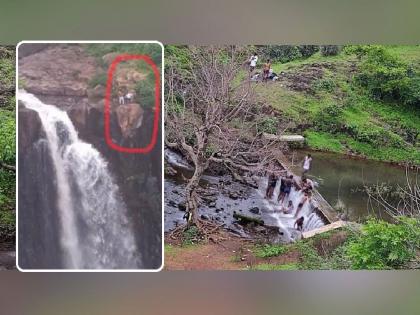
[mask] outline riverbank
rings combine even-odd
[[[348,233],[344,228],[336,231],[326,233],[306,240],[302,240],[294,244],[284,245],[273,245],[244,239],[224,233],[218,242],[196,243],[183,244],[169,237],[165,238],[165,270],[297,270],[320,269],[348,269],[348,263],[340,262],[343,258],[340,252],[340,247],[347,241]]]

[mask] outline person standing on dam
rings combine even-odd
[[[304,159],[303,162],[303,169],[302,176],[303,176],[307,173],[308,173],[311,168],[312,162],[312,158],[311,154],[307,154]]]

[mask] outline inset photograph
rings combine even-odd
[[[18,114],[18,204],[17,208],[18,220],[17,265],[22,270],[159,270],[162,265],[162,140],[161,94],[163,46],[156,42],[113,42],[101,43],[93,42],[71,43],[51,42],[47,43],[23,42],[18,47],[18,86],[17,90]]]
[[[420,267],[420,194],[419,183],[420,149],[420,46],[343,45],[255,45],[243,46],[228,45],[224,46],[166,46],[165,58],[165,270],[300,270],[343,269],[414,269]]]

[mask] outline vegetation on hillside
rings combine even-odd
[[[89,44],[87,50],[88,53],[96,58],[101,68],[89,83],[92,88],[98,85],[106,86],[108,65],[103,59],[104,56],[111,53],[138,55],[144,55],[150,57],[159,70],[161,70],[162,64],[162,50],[160,45],[151,43],[125,44],[115,43],[117,44],[98,44]],[[155,105],[155,76],[150,67],[145,61],[139,60],[130,64],[130,66],[135,66],[140,73],[147,73],[146,79],[138,81],[135,87],[136,97],[136,101],[144,107],[147,108],[153,108]]]
[[[257,90],[261,104],[268,104],[275,110],[277,119],[290,125],[288,132],[301,132],[306,136],[308,146],[312,149],[354,154],[372,159],[400,163],[420,165],[420,46],[387,46],[366,45],[362,46],[326,47],[318,49],[312,47],[306,55],[299,53],[300,46],[264,46],[258,48],[263,58],[270,57],[274,60],[273,69],[279,76],[279,81],[266,84],[258,84]]]
[[[5,242],[13,242],[15,233],[15,215],[14,211],[15,201],[15,173],[14,169],[15,161],[15,110],[14,112],[15,104],[14,91],[15,87],[14,80],[15,76],[14,71],[14,48],[13,47],[0,47],[0,243]]]

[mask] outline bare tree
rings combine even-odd
[[[398,185],[395,189],[391,189],[390,187],[382,185],[376,185],[369,187],[365,187],[366,190],[370,199],[374,201],[386,211],[391,217],[406,216],[420,219],[420,185],[418,180],[419,176],[418,174],[419,168],[414,173],[407,168],[406,169],[406,181],[405,185]]]
[[[183,51],[188,53],[187,61],[181,64],[175,59],[168,59],[165,76],[166,81],[165,144],[169,147],[179,149],[194,164],[194,172],[186,187],[186,209],[188,217],[188,226],[195,225],[200,228],[203,222],[198,218],[197,211],[200,198],[197,191],[201,177],[211,163],[222,163],[238,179],[242,177],[238,173],[250,172],[256,172],[268,165],[273,165],[276,155],[282,153],[277,141],[268,141],[259,134],[252,133],[246,126],[252,126],[253,117],[258,113],[254,88],[249,79],[249,74],[243,67],[244,61],[248,57],[249,51],[245,48],[234,46],[227,46],[221,47],[207,46],[205,47],[189,47]]]

